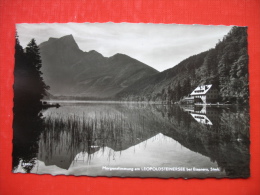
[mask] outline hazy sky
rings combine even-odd
[[[16,24],[17,31],[21,45],[25,47],[32,38],[36,39],[37,44],[47,41],[50,37],[59,38],[66,35],[72,34],[80,49],[84,51],[96,50],[104,56],[109,57],[117,53],[122,53],[130,56],[160,71],[173,67],[183,60],[190,56],[207,50],[214,47],[219,40],[222,40],[223,36],[227,34],[232,27],[230,26],[216,26],[194,25],[161,24],[125,23],[44,23],[39,24]]]

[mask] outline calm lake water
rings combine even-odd
[[[34,130],[39,129],[33,137],[30,133],[30,138],[25,138],[14,143],[14,158],[18,162],[13,167],[13,173],[24,172],[30,173],[60,175],[114,176],[133,177],[160,177],[164,178],[173,177],[180,177],[189,178],[198,177],[202,178],[209,177],[232,177],[249,177],[249,118],[248,109],[241,107],[237,108],[231,107],[207,107],[155,105],[136,103],[92,102],[59,102],[61,107],[44,110],[41,117],[30,121]]]

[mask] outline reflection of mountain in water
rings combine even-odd
[[[186,178],[197,177],[203,178],[208,177],[225,177],[225,171],[212,172],[210,171],[205,172],[173,171],[154,172],[150,171],[142,171],[145,166],[146,167],[161,167],[174,168],[181,167],[185,169],[186,167],[190,168],[195,167],[204,169],[217,168],[217,163],[211,162],[209,158],[191,151],[183,146],[173,139],[160,133],[148,139],[123,151],[115,151],[107,146],[103,148],[91,155],[91,162],[86,152],[81,152],[76,155],[68,170],[53,166],[46,166],[44,162],[40,161],[37,161],[37,168],[33,169],[31,173],[44,174],[51,174],[60,175],[60,174],[71,175],[106,176],[148,177],[160,177],[164,178],[175,177],[175,178],[182,177]],[[109,167],[116,168],[120,168],[121,170],[108,171]],[[141,168],[142,170],[138,171],[130,171],[136,168]]]
[[[244,110],[226,110],[214,108],[206,108],[206,116],[211,120],[213,125],[206,125],[197,122],[189,113],[183,112],[180,108],[175,106],[149,105],[143,105],[133,104],[125,105],[119,104],[115,105],[99,105],[99,106],[92,104],[85,107],[85,115],[80,117],[71,116],[64,120],[58,117],[53,121],[46,121],[47,126],[45,130],[42,134],[39,142],[40,148],[38,157],[48,165],[54,164],[67,170],[77,154],[81,152],[86,153],[90,162],[92,154],[106,147],[110,148],[114,151],[123,151],[148,139],[160,133],[176,140],[182,145],[193,151],[209,157],[213,162],[217,162],[220,168],[226,171],[228,177],[249,177],[249,146],[248,123],[248,113]],[[88,114],[95,109],[95,115],[88,116]],[[194,113],[200,111],[193,111]]]

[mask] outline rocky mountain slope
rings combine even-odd
[[[158,71],[139,61],[123,54],[116,54],[110,57],[106,57],[94,50],[88,52],[84,52],[79,48],[72,35],[68,35],[58,39],[54,38],[51,38],[47,41],[39,45],[42,62],[42,67],[43,77],[47,85],[50,85],[50,93],[54,95],[91,97],[96,98],[110,98],[135,82],[145,77],[158,73]]]

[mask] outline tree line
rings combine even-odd
[[[122,93],[119,97],[126,100],[131,100],[158,101],[164,103],[173,103],[181,100],[185,96],[189,95],[197,86],[202,85],[211,84],[218,89],[220,97],[219,101],[229,101],[240,104],[248,104],[249,97],[248,80],[248,70],[247,27],[238,27],[234,26],[226,36],[224,36],[223,40],[219,40],[215,47],[199,54],[191,56],[172,68],[145,79],[141,82],[130,87],[128,91]]]
[[[14,78],[14,83],[13,87],[14,91],[14,114],[37,114],[42,107],[41,99],[45,96],[47,91],[50,88],[45,83],[42,76],[41,67],[42,66],[39,48],[34,39],[30,41],[25,49],[21,46],[19,41],[18,36],[16,36],[15,49],[15,55]]]
[[[43,119],[40,114],[43,107],[41,100],[46,94],[49,87],[44,83],[40,69],[42,64],[39,52],[39,48],[36,43],[34,39],[30,41],[25,49],[21,46],[17,36],[16,35],[15,50],[14,82],[13,88],[14,90],[14,104],[13,111],[14,115],[13,122],[13,161],[12,165],[14,170],[17,168],[20,162],[25,172],[29,172],[33,168],[35,164],[35,160],[38,152],[38,142],[40,135],[43,130]]]
[[[248,64],[247,41],[247,27],[233,27],[229,33],[222,39],[224,40],[218,42],[214,48],[200,54],[191,57],[179,64],[175,71],[180,72],[182,75],[177,80],[174,85],[167,87],[172,89],[167,94],[172,101],[179,101],[182,97],[191,93],[198,85],[213,84],[213,86],[219,90],[220,100],[223,101],[230,101],[234,103],[247,104],[249,95],[248,82]],[[175,93],[175,96],[170,95]]]

